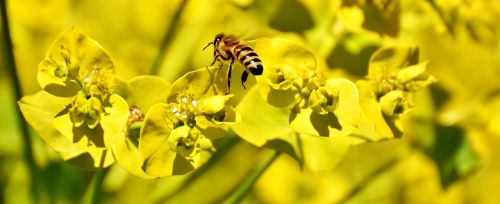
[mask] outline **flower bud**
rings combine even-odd
[[[314,112],[321,114],[329,114],[327,113],[332,112],[335,110],[338,103],[339,93],[336,91],[329,91],[326,87],[322,87],[317,90],[313,90],[310,95],[309,100],[308,106],[313,109]]]
[[[73,123],[74,127],[79,127],[85,122],[87,123],[88,127],[92,129],[97,126],[101,118],[101,114],[103,110],[102,104],[99,99],[95,97],[90,97],[88,100],[83,92],[79,92],[75,97],[71,109],[69,110],[70,118]]]
[[[411,105],[405,96],[403,92],[403,91],[398,90],[396,91],[392,91],[388,93],[380,98],[380,103],[382,110],[383,113],[389,116],[392,116],[396,114],[401,114],[406,113],[411,109],[413,105]]]

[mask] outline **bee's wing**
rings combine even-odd
[[[273,35],[269,35],[254,39],[248,40],[246,41],[248,46],[253,48],[254,51],[258,54],[262,61],[264,66],[277,63],[298,66],[313,70],[316,69],[316,58],[313,53],[299,44],[290,39],[278,36]]]
[[[265,38],[269,37],[269,34],[263,33],[249,33],[241,35],[240,36],[240,41],[245,44],[251,47],[257,46],[255,45],[258,44],[259,39]]]
[[[250,40],[244,40],[240,41],[242,42],[246,45],[253,48],[255,47],[258,41],[257,39],[252,39]]]

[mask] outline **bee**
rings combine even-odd
[[[217,61],[222,65],[221,59],[225,61],[230,61],[229,69],[227,76],[228,84],[228,88],[227,92],[229,93],[230,89],[230,83],[232,68],[235,60],[237,60],[246,68],[241,77],[242,86],[246,89],[245,83],[248,77],[249,73],[255,76],[261,75],[263,72],[263,67],[262,62],[257,54],[253,49],[246,45],[241,42],[236,36],[232,35],[228,35],[221,33],[216,35],[214,41],[210,43],[202,49],[204,50],[211,45],[215,46],[214,47],[214,59],[210,66],[212,66]]]

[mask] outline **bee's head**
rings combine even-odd
[[[219,45],[220,41],[224,36],[224,35],[225,34],[221,33],[217,35],[216,34],[214,41],[209,43],[208,45],[203,48],[203,50],[204,50],[211,45],[214,45],[216,47]]]
[[[220,40],[225,36],[223,35],[225,34],[221,33],[217,35],[216,36],[213,42],[214,46],[217,47],[220,42]]]

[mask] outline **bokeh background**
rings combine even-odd
[[[115,62],[117,75],[126,80],[138,75],[157,75],[171,82],[188,71],[203,67],[212,62],[212,52],[201,50],[218,32],[231,33],[248,40],[270,36],[283,36],[298,42],[316,55],[318,70],[354,80],[365,78],[370,55],[384,45],[402,44],[420,46],[420,61],[429,61],[428,69],[439,81],[431,87],[414,95],[415,108],[404,118],[405,134],[401,139],[360,145],[351,148],[337,168],[330,171],[315,172],[302,168],[292,157],[282,154],[257,181],[241,202],[250,203],[500,203],[498,188],[500,184],[500,39],[500,2],[493,0],[198,0],[100,0],[6,0],[9,25],[13,43],[18,79],[11,78],[5,67],[6,60],[2,52],[0,77],[0,203],[30,203],[35,199],[42,203],[71,203],[90,202],[94,172],[85,171],[66,163],[32,131],[30,135],[35,166],[35,179],[31,176],[29,163],[24,155],[26,151],[20,131],[15,93],[13,83],[19,83],[23,95],[32,94],[41,89],[36,81],[38,63],[44,58],[54,39],[67,27],[76,26],[103,46]],[[254,171],[270,153],[268,149],[259,149],[235,137],[216,142],[218,153],[204,167],[191,174],[144,181],[128,173],[118,165],[114,165],[107,171],[102,188],[102,202],[107,203],[219,203],[232,194]],[[235,92],[243,92],[240,86],[234,86]],[[241,69],[232,75],[238,77]],[[3,38],[0,46],[6,46]]]

